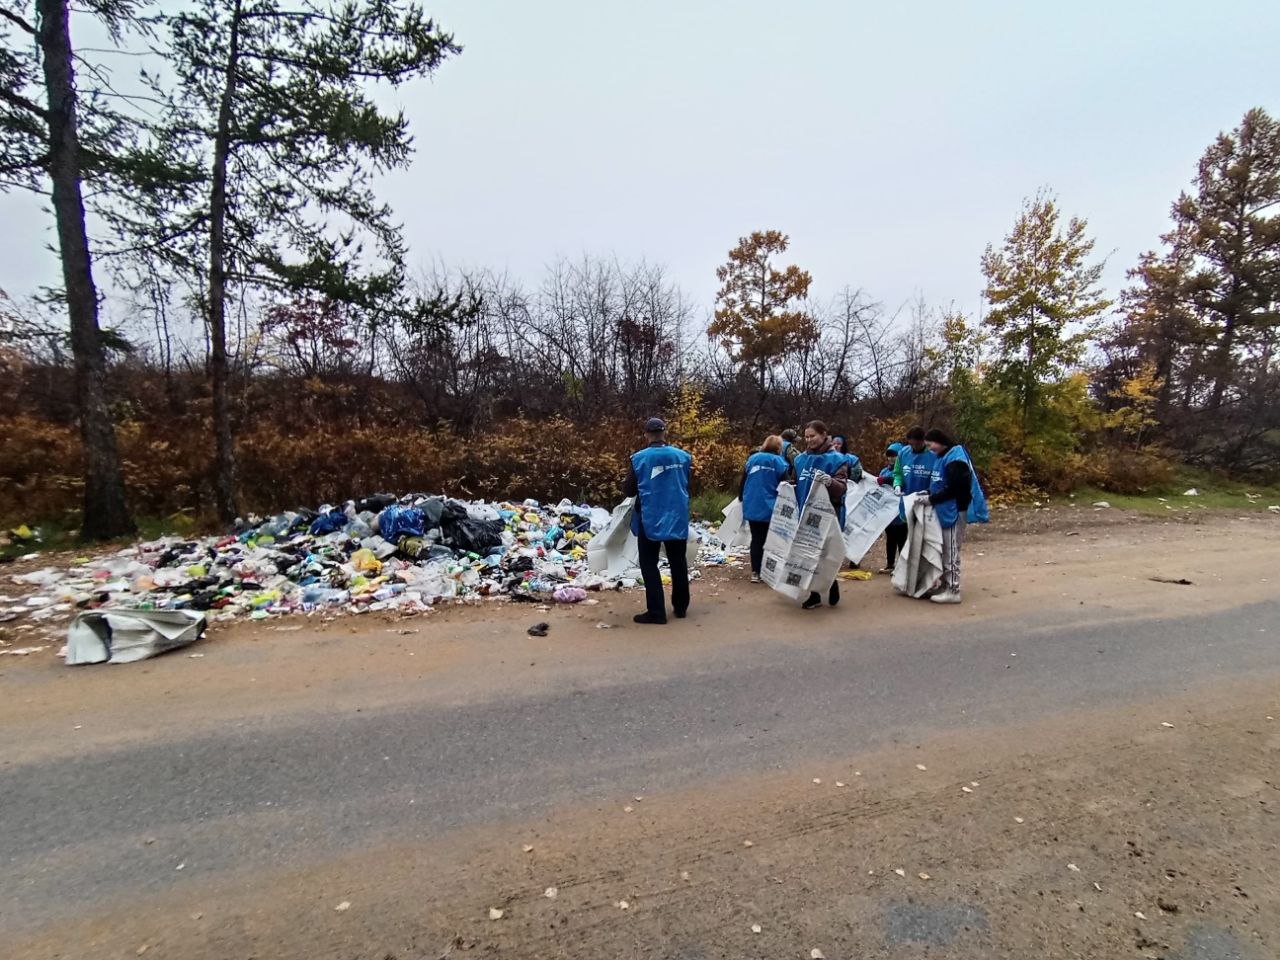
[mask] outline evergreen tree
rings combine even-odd
[[[167,190],[141,200],[122,228],[141,237],[140,252],[201,277],[209,336],[215,446],[215,497],[219,516],[230,521],[237,512],[226,324],[228,298],[236,291],[263,289],[290,295],[309,291],[377,318],[393,311],[427,311],[427,305],[404,300],[404,249],[398,225],[371,189],[375,174],[409,164],[412,142],[404,115],[377,105],[370,86],[378,81],[393,86],[430,74],[460,48],[414,2],[392,0],[195,0],[162,20],[168,42],[161,50],[175,79],[150,76],[152,87],[168,108],[163,133],[155,146],[173,168],[190,168],[192,177],[169,181]]]
[[[86,222],[85,182],[93,182],[104,195],[118,195],[131,125],[108,104],[100,91],[79,89],[76,68],[85,66],[73,50],[70,27],[71,8],[67,0],[34,0],[34,18],[28,18],[25,2],[0,10],[0,190],[22,188],[48,194],[55,220],[74,371],[79,426],[83,452],[84,497],[81,535],[88,539],[104,539],[132,534],[135,528],[127,506],[124,480],[107,390],[104,333],[99,324],[99,301]],[[120,40],[123,30],[136,20],[139,4],[126,0],[86,0],[77,10],[97,19],[115,42]]]

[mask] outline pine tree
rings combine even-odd
[[[196,0],[163,19],[168,43],[160,49],[177,81],[150,76],[154,92],[168,104],[165,130],[155,146],[173,168],[189,168],[193,175],[141,200],[122,228],[143,237],[138,249],[201,278],[209,337],[215,447],[215,497],[219,516],[228,521],[237,514],[234,448],[226,330],[227,303],[232,292],[259,289],[291,295],[309,291],[373,316],[427,309],[404,298],[404,245],[389,208],[377,200],[371,187],[375,174],[410,163],[412,141],[404,115],[377,106],[370,85],[378,81],[393,86],[429,74],[460,49],[415,3],[400,0]]]
[[[81,536],[87,539],[105,539],[132,534],[136,530],[128,509],[123,473],[106,383],[106,355],[86,219],[85,182],[94,182],[104,194],[117,193],[129,139],[128,122],[92,91],[87,94],[77,87],[76,67],[81,65],[73,49],[70,28],[71,8],[67,0],[34,0],[34,21],[23,14],[24,3],[0,11],[0,190],[21,188],[49,194],[55,220],[73,360],[79,426],[83,453],[84,498]],[[113,40],[119,41],[123,29],[134,19],[139,4],[125,0],[88,0],[78,9],[97,19]]]
[[[1216,341],[1210,360],[1211,387],[1207,406],[1210,411],[1218,411],[1235,376],[1240,347],[1261,343],[1263,351],[1270,347],[1280,315],[1280,123],[1262,109],[1252,109],[1233,132],[1221,134],[1200,159],[1194,193],[1182,195],[1172,208],[1175,227],[1186,235],[1197,262],[1190,281],[1190,301],[1205,322],[1212,326]]]

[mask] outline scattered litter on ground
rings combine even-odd
[[[28,590],[32,596],[0,608],[0,617],[27,621],[60,633],[76,613],[99,608],[202,611],[212,620],[270,619],[289,613],[424,613],[435,603],[497,597],[537,603],[590,604],[589,592],[637,586],[641,572],[624,559],[603,571],[592,570],[587,547],[610,525],[611,513],[603,508],[563,501],[556,504],[465,501],[438,496],[378,494],[340,507],[328,504],[267,517],[249,516],[224,536],[168,537],[7,577]],[[691,529],[692,568],[733,562],[711,524],[695,521]]]
[[[1150,581],[1176,585],[1193,585],[1193,582],[1188,579],[1182,578],[1170,578],[1155,576],[1149,578]]]
[[[527,631],[528,635],[535,637],[546,637],[551,626],[546,622],[539,622],[529,627]]]
[[[1111,504],[1107,501],[1103,500],[1092,502],[1092,506],[1096,508],[1110,508]]]
[[[336,912],[344,912],[350,909],[351,905],[350,901],[343,901],[338,904],[334,908]]]
[[[873,579],[873,575],[870,571],[861,569],[851,569],[842,571],[838,575],[838,579],[849,581],[868,581]]]
[[[491,907],[488,911],[488,916],[491,921],[501,920],[504,915],[504,911],[500,909]]]

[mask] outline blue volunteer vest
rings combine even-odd
[[[902,494],[906,495],[912,493],[929,491],[932,480],[933,471],[938,458],[933,452],[926,447],[917,454],[908,444],[904,444],[898,455],[902,476]],[[905,521],[905,512],[902,503],[899,503],[899,518]]]
[[[802,511],[808,498],[813,482],[813,474],[819,470],[834,476],[841,468],[847,466],[848,462],[845,454],[832,451],[822,454],[801,453],[796,459],[795,466],[797,477],[796,493],[798,506]],[[843,528],[845,517],[845,506],[842,499],[837,511],[841,528]]]
[[[638,489],[637,508],[632,515],[631,532],[639,536],[642,523],[644,535],[653,541],[687,540],[689,531],[689,498],[688,487],[691,470],[692,456],[685,451],[670,445],[650,446],[634,453],[630,459]]]
[[[782,456],[761,451],[752,454],[746,462],[742,501],[743,516],[746,521],[765,522],[771,519],[777,496],[778,485],[788,471],[788,464]]]
[[[959,460],[968,464],[970,472],[970,489],[971,501],[965,517],[968,522],[989,522],[989,513],[985,495],[978,480],[977,473],[967,452],[960,444],[956,444],[937,460],[932,472],[929,493],[936,493],[943,489],[945,471],[947,464]],[[953,499],[935,505],[935,509],[940,525],[944,528],[954,527],[958,519],[958,503]]]

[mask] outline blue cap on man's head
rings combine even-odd
[[[898,442],[894,442],[889,444],[886,450],[886,454],[892,454],[896,457],[904,448],[904,444]]]
[[[657,417],[651,417],[646,422],[644,427],[645,433],[664,433],[666,430],[666,425],[664,421]]]

